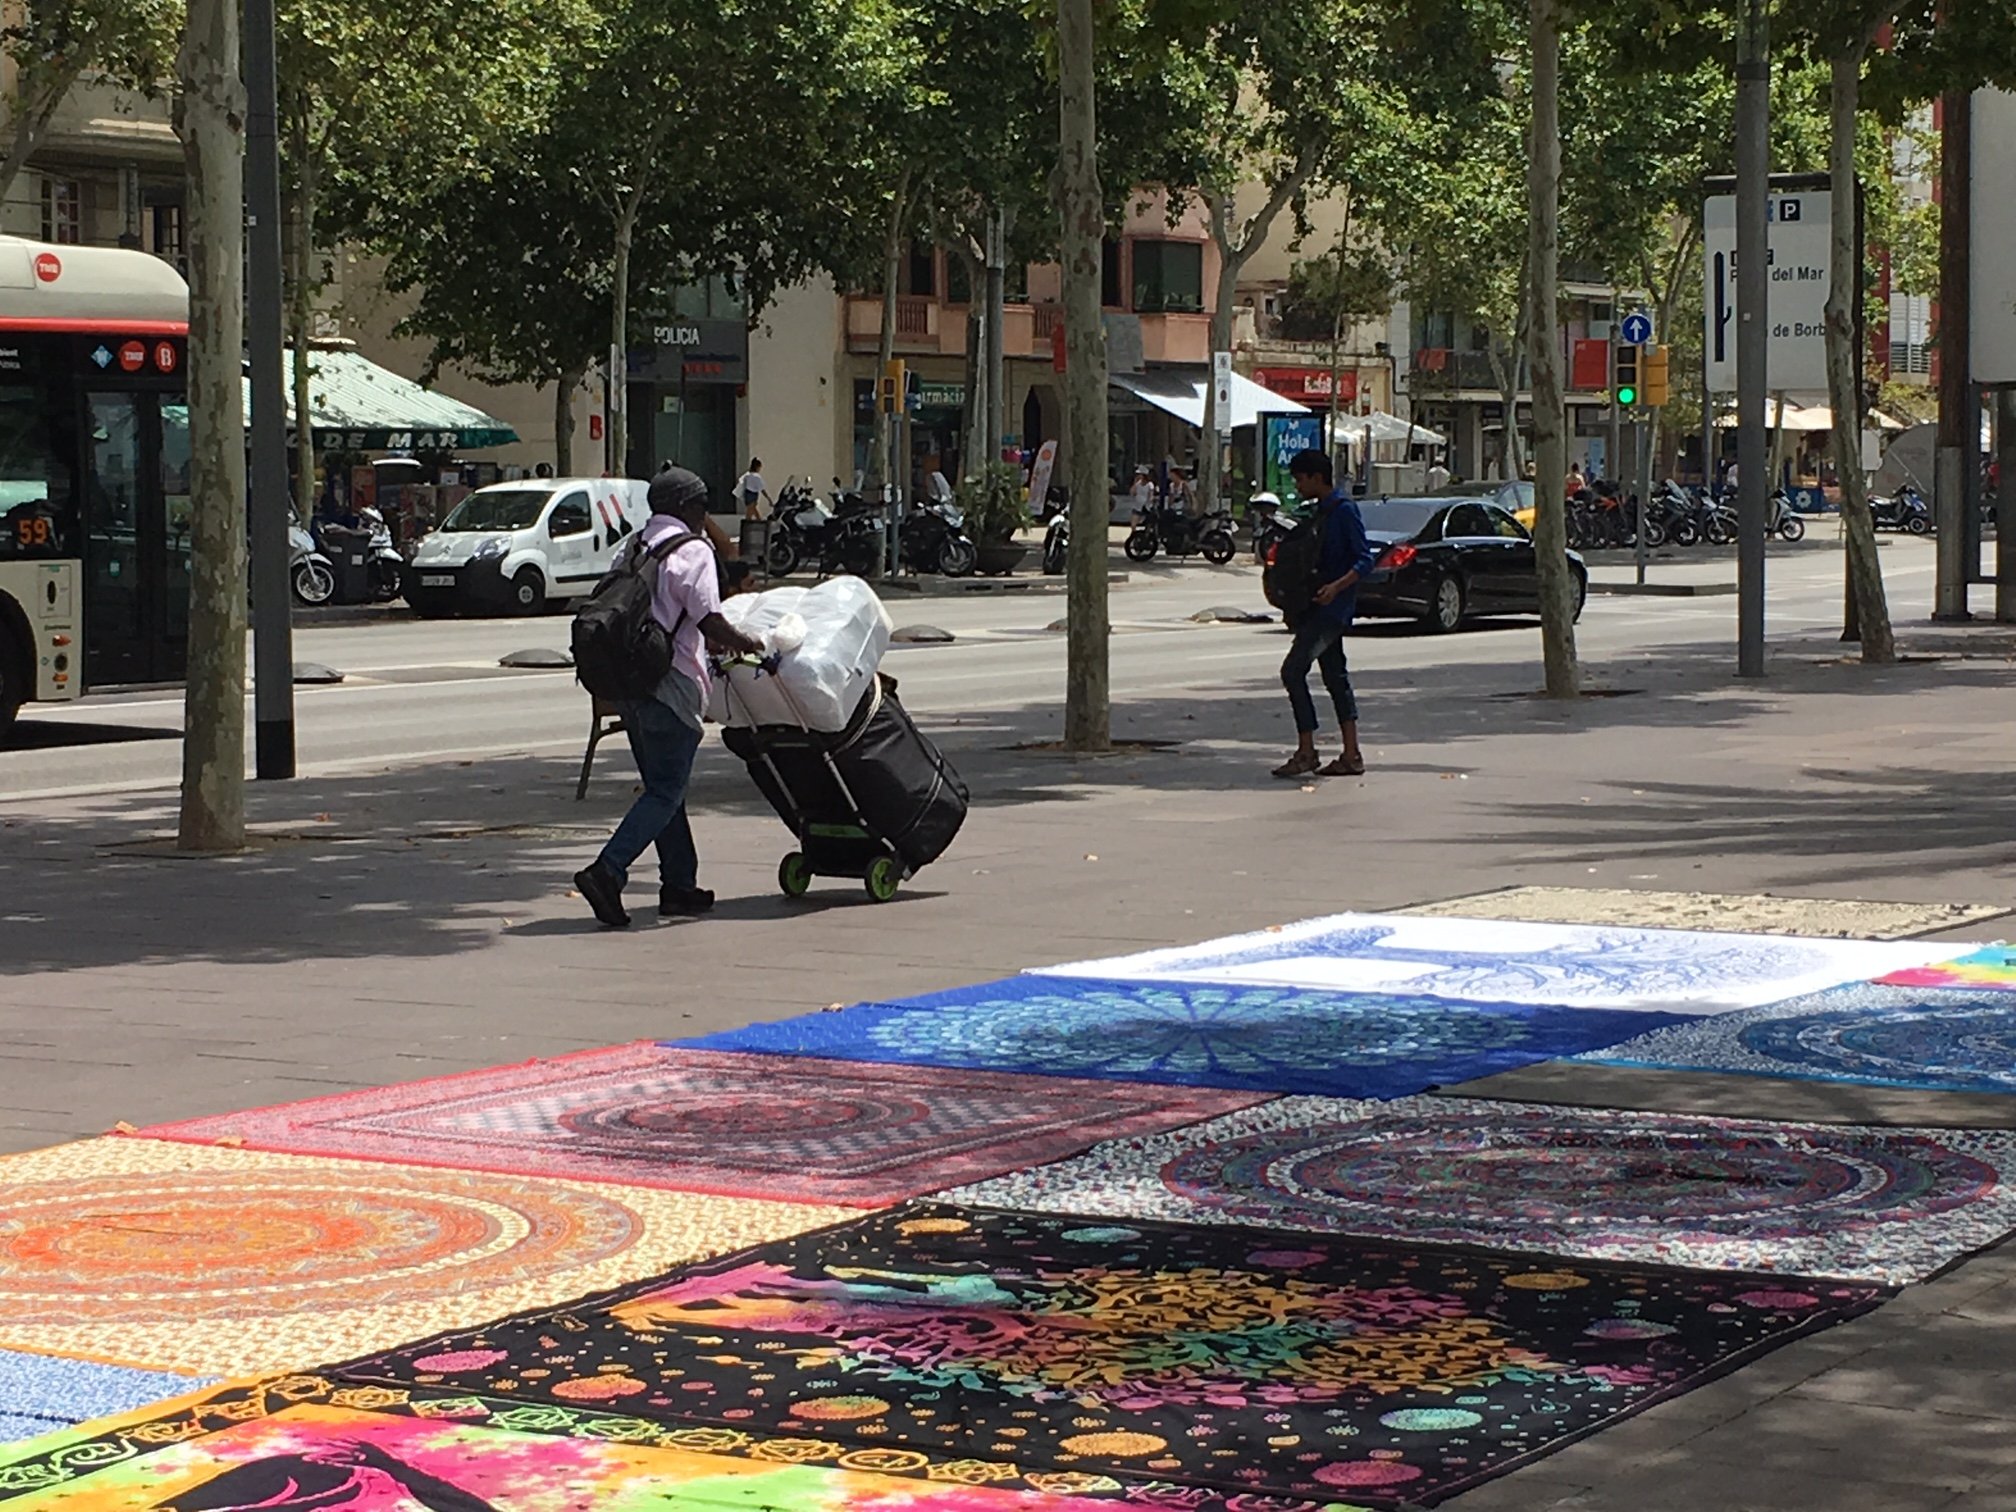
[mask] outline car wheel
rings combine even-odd
[[[1223,530],[1206,533],[1201,543],[1202,553],[1207,561],[1214,565],[1225,565],[1231,562],[1236,553],[1236,545],[1231,535]]]
[[[545,586],[542,576],[536,568],[528,566],[520,569],[511,581],[511,609],[519,615],[531,615],[540,612],[545,606]]]
[[[1137,530],[1129,534],[1124,544],[1124,553],[1129,560],[1139,563],[1145,563],[1153,559],[1159,548],[1159,541],[1156,535],[1149,531]]]
[[[1446,574],[1438,579],[1429,599],[1429,610],[1424,619],[1427,628],[1436,633],[1448,633],[1457,630],[1463,622],[1466,610],[1466,595],[1461,581],[1453,575]]]
[[[306,606],[314,607],[326,604],[333,595],[335,586],[333,572],[325,565],[309,560],[303,560],[295,565],[291,575],[292,590],[297,601]]]
[[[946,538],[938,553],[938,569],[943,576],[958,578],[969,575],[977,568],[978,558],[977,546],[963,535]]]

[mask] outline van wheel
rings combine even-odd
[[[20,707],[27,697],[28,687],[26,675],[27,659],[15,636],[4,627],[0,625],[0,743],[4,743],[11,730]]]
[[[528,566],[520,570],[514,577],[511,584],[511,602],[513,610],[520,615],[537,614],[544,606],[546,594],[543,578],[536,568]]]

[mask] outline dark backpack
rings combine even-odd
[[[1297,627],[1313,606],[1320,570],[1321,536],[1328,515],[1326,511],[1296,525],[1275,547],[1263,574],[1263,591],[1268,602],[1283,613],[1284,621],[1291,629]]]
[[[671,553],[704,538],[688,532],[674,535],[645,552],[634,547],[602,579],[574,615],[571,638],[577,681],[597,698],[624,703],[650,697],[673,666],[673,638],[652,613],[655,571]]]

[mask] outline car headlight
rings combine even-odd
[[[485,560],[504,556],[509,549],[510,539],[505,536],[494,536],[485,539],[477,545],[471,556],[471,560]]]

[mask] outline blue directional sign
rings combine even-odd
[[[1643,312],[1634,312],[1624,318],[1621,328],[1622,339],[1628,345],[1645,345],[1654,338],[1654,324],[1651,316]]]

